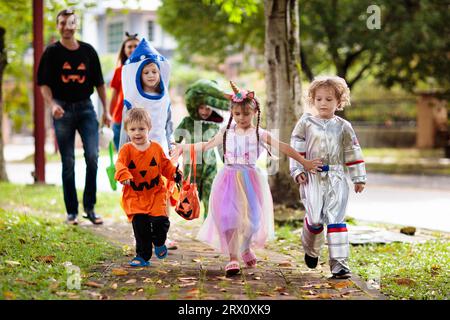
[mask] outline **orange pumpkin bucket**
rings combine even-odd
[[[191,160],[189,174],[187,179],[183,181],[183,185],[180,192],[178,201],[176,205],[175,210],[181,217],[187,220],[192,220],[198,218],[200,214],[200,201],[199,199],[196,181],[196,156],[193,143],[190,149],[190,158]],[[191,183],[191,174],[193,171],[193,183]]]

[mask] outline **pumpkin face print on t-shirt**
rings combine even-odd
[[[135,163],[132,159],[127,167],[132,173],[134,177],[133,181],[130,182],[130,185],[134,191],[143,191],[144,189],[149,190],[156,186],[158,186],[160,182],[160,178],[159,169],[158,165],[154,157],[153,157],[149,164],[148,163],[148,168],[145,168],[145,165],[137,168]],[[138,171],[138,175],[133,173],[134,170]]]
[[[62,66],[61,79],[63,83],[78,82],[76,83],[83,84],[86,80],[86,67],[84,63],[82,62],[74,66],[70,64],[70,63],[66,61]]]

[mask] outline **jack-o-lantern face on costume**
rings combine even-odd
[[[196,183],[190,184],[187,180],[183,181],[183,186],[179,197],[180,197],[179,201],[176,206],[175,211],[182,217],[187,220],[191,220],[199,217],[200,209],[200,202],[198,194]]]
[[[62,68],[61,78],[64,83],[75,82],[82,84],[85,82],[86,78],[86,67],[84,63],[80,63],[76,68],[74,68],[67,62],[65,62]]]
[[[138,175],[133,174],[134,178],[130,185],[134,191],[143,191],[144,189],[149,190],[156,186],[158,186],[160,182],[159,166],[153,157],[149,165],[149,170],[139,170]],[[132,172],[137,169],[136,165],[132,159],[128,165],[128,169]],[[149,172],[153,171],[157,171],[158,173],[155,177],[151,178]]]

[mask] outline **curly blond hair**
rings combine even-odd
[[[308,90],[308,94],[307,101],[310,106],[313,106],[316,92],[320,87],[326,87],[331,88],[334,90],[338,104],[337,110],[341,111],[346,106],[350,105],[350,90],[346,82],[343,78],[336,76],[319,76],[314,79],[311,83]]]

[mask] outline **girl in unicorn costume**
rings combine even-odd
[[[171,106],[169,94],[169,87],[170,65],[167,59],[163,56],[146,40],[142,39],[138,46],[130,57],[126,61],[122,71],[122,84],[124,99],[123,118],[125,118],[126,111],[137,106],[143,108],[149,113],[151,120],[152,128],[149,134],[149,139],[158,142],[162,147],[167,157],[169,157],[169,152],[174,141],[173,132],[173,125],[171,117]],[[156,66],[156,70],[159,74],[159,81],[153,86],[152,90],[148,90],[145,84],[144,74],[148,65]],[[122,124],[120,136],[119,149],[129,140]]]
[[[209,204],[208,214],[196,238],[230,256],[230,260],[225,267],[227,277],[236,274],[240,271],[239,254],[248,269],[256,266],[257,260],[253,248],[263,248],[266,241],[274,239],[274,222],[272,197],[266,175],[255,164],[266,144],[271,146],[300,162],[308,170],[315,170],[321,162],[317,159],[313,160],[306,160],[287,144],[279,141],[271,136],[269,132],[260,127],[260,105],[253,92],[237,88],[235,84],[231,82],[234,94],[229,96],[231,103],[231,116],[226,127],[207,142],[194,143],[195,151],[206,151],[222,144],[224,152],[224,166],[217,174],[213,181]],[[189,149],[191,145],[177,145],[177,154]],[[252,123],[256,117],[256,126]]]

